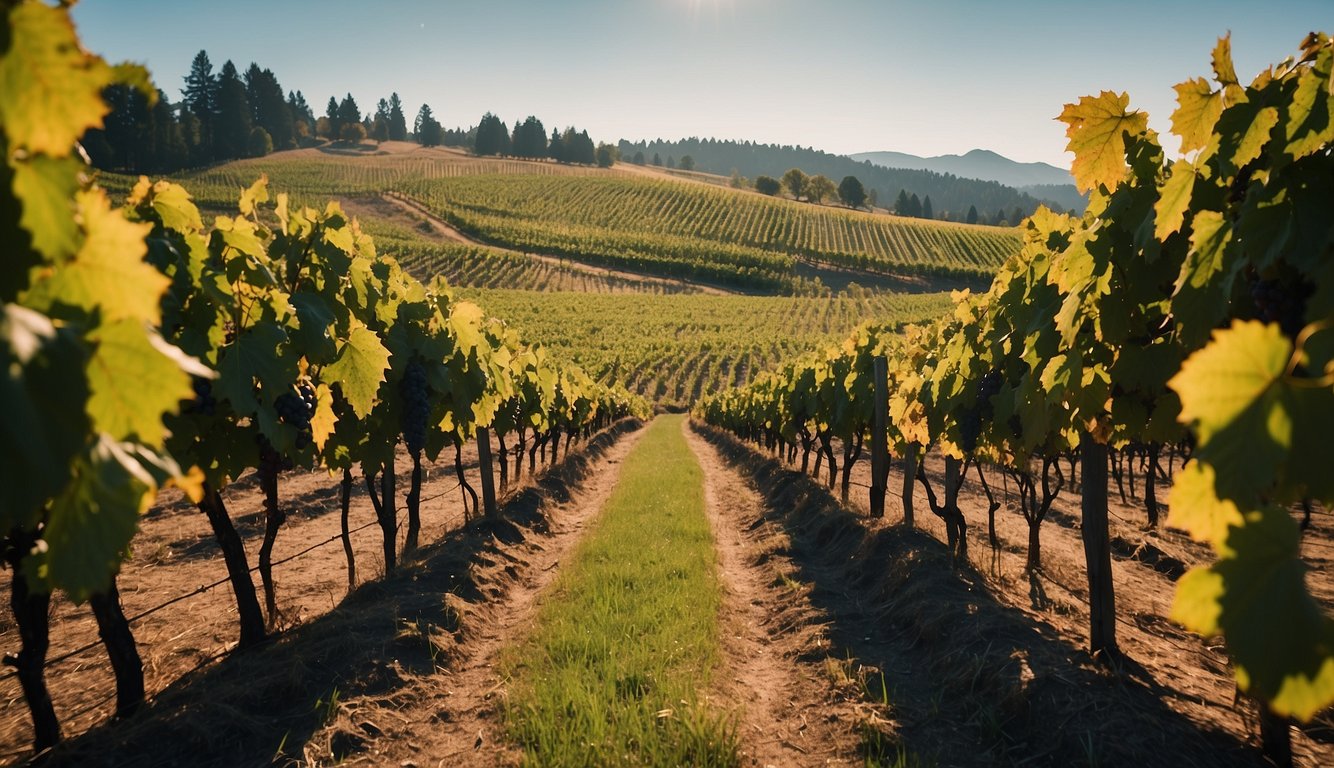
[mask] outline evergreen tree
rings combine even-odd
[[[838,194],[841,201],[850,208],[861,208],[866,202],[867,196],[865,188],[859,179],[851,175],[843,178],[838,187]]]
[[[1017,226],[1024,220],[1025,216],[1022,209],[1018,207],[1015,207],[1008,222],[1013,226]]]
[[[434,119],[431,109],[428,105],[423,104],[414,122],[414,135],[417,142],[423,146],[439,146],[444,141],[444,132],[439,122]]]
[[[324,117],[327,123],[326,137],[335,142],[338,138],[341,127],[341,121],[339,117],[339,105],[335,97],[331,96],[326,108],[326,113]]]
[[[194,57],[189,74],[185,78],[185,87],[182,91],[184,108],[194,116],[197,128],[189,138],[194,140],[190,143],[191,161],[196,164],[210,162],[214,157],[213,144],[214,126],[218,100],[218,81],[212,70],[212,65],[206,52],[202,50]]]
[[[978,223],[978,213],[975,205],[970,205],[964,221],[969,224],[974,224]]]
[[[218,107],[216,123],[215,150],[216,159],[232,159],[247,156],[252,124],[252,114],[245,87],[234,64],[229,59],[220,70],[218,81]]]
[[[1008,223],[1006,219],[1006,215],[1003,209],[998,210],[992,223],[997,226],[1002,226]]]
[[[695,167],[695,161],[692,155],[683,155],[679,164],[680,169],[687,171],[693,171]]]
[[[661,167],[663,163],[661,157],[657,152],[653,156],[652,164],[655,166]]]
[[[926,195],[922,204],[922,218],[929,219],[933,219],[934,215],[932,203],[929,195]]]
[[[251,107],[254,126],[263,128],[270,138],[274,149],[289,149],[295,146],[296,131],[293,113],[283,96],[280,84],[272,71],[267,69],[261,69],[253,62],[248,69],[245,78],[248,99]]]
[[[643,151],[636,151],[633,156],[632,162],[637,165],[641,165],[641,166],[645,164],[645,157]]]
[[[894,205],[894,212],[899,215],[904,216],[911,216],[911,203],[906,190],[901,189]]]
[[[407,137],[406,119],[399,96],[395,91],[389,99],[388,124],[388,131],[389,139],[395,141],[405,141]]]
[[[915,192],[909,196],[908,215],[917,218],[921,218],[923,213],[923,207],[921,201]]]
[[[592,165],[596,163],[596,148],[586,130],[577,132],[572,127],[567,129],[562,138],[567,162],[579,164]]]
[[[492,156],[509,154],[510,148],[510,135],[505,123],[488,111],[482,118],[478,125],[474,151],[478,156]]]
[[[669,155],[666,163],[666,167],[673,170],[676,166],[675,160],[673,156]]]
[[[521,123],[516,123],[512,137],[512,151],[515,156],[526,158],[542,158],[548,156],[548,144],[544,125],[534,116],[530,116]]]
[[[337,135],[341,138],[344,134],[344,127],[353,124],[360,124],[363,119],[358,106],[349,92],[338,105],[337,112],[339,123],[338,131]]]
[[[565,147],[561,134],[557,129],[553,129],[548,146],[548,156],[559,162],[567,162]]]

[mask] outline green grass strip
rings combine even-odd
[[[708,709],[697,697],[719,659],[718,614],[721,600],[712,535],[706,515],[701,469],[682,435],[683,415],[658,417],[622,464],[620,478],[599,518],[579,546],[544,601],[531,636],[502,655],[502,670],[511,680],[506,715],[511,736],[525,749],[525,764],[545,766],[643,765],[648,766],[737,766],[734,717]]]

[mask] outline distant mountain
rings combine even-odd
[[[1021,215],[1028,215],[1043,201],[1070,207],[1048,197],[1039,198],[999,183],[928,170],[890,169],[865,161],[808,148],[711,139],[690,138],[678,141],[620,141],[619,146],[621,157],[627,159],[639,151],[650,161],[656,153],[664,163],[690,154],[697,169],[725,175],[735,170],[750,179],[762,174],[777,178],[790,168],[799,168],[809,174],[824,174],[836,184],[846,175],[856,176],[867,188],[876,190],[880,206],[892,206],[901,189],[924,199],[929,196],[936,216],[962,221],[971,205],[982,215],[989,218],[1001,212],[1006,220],[1013,219],[1013,211],[1019,208]]]
[[[916,170],[926,170],[967,178],[994,181],[1021,190],[1026,187],[1045,185],[1057,186],[1073,184],[1073,179],[1068,171],[1046,163],[1020,163],[988,150],[974,149],[963,155],[945,155],[926,158],[904,153],[887,151],[862,153],[851,155],[854,160],[867,161],[883,167]]]

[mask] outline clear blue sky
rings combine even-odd
[[[1166,135],[1175,82],[1207,73],[1214,39],[1231,30],[1238,72],[1243,79],[1295,52],[1300,39],[1315,28],[1334,33],[1334,0],[1119,0],[1115,2],[1016,0],[373,0],[366,1],[248,0],[82,0],[73,13],[86,45],[109,59],[145,62],[173,100],[196,51],[206,49],[216,68],[230,58],[242,69],[252,61],[275,71],[285,89],[301,89],[319,115],[330,95],[352,93],[364,112],[396,90],[413,116],[424,101],[446,126],[472,125],[487,110],[511,123],[533,113],[548,125],[586,127],[596,140],[709,136],[809,146],[839,153],[892,149],[926,156],[988,148],[1019,160],[1068,165],[1063,128],[1052,120],[1065,103],[1104,89],[1130,92],[1133,105],[1149,111],[1155,128]]]

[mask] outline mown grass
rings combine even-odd
[[[511,681],[506,708],[508,732],[525,751],[526,764],[546,766],[642,765],[647,766],[732,766],[738,764],[734,717],[709,707],[699,695],[719,660],[718,615],[721,599],[712,537],[705,511],[701,469],[681,434],[682,416],[658,417],[623,463],[618,483],[599,518],[562,571],[541,609],[531,636],[502,656],[502,671]]]

